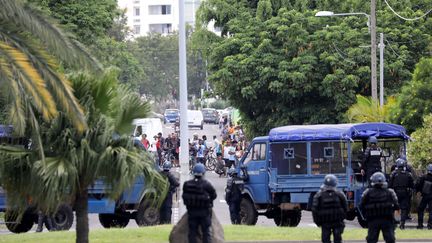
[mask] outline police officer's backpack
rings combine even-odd
[[[345,217],[345,213],[343,209],[342,202],[338,194],[334,191],[328,190],[330,191],[323,191],[320,198],[320,207],[318,212],[317,213],[318,218],[317,218],[320,223],[331,222],[338,222],[343,221]]]
[[[366,203],[365,208],[366,214],[366,218],[387,217],[393,217],[394,208],[393,201],[392,202],[390,191],[386,190],[382,190],[372,189],[369,193],[369,201]]]
[[[205,191],[201,181],[197,180],[191,180],[186,182],[185,183],[184,187],[183,196],[184,204],[189,208],[210,208],[211,206],[211,202],[209,192]]]
[[[422,190],[422,194],[427,195],[432,194],[432,182],[430,181],[425,180],[423,186]]]

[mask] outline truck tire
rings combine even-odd
[[[159,219],[160,215],[159,214],[159,210],[156,206],[156,205],[148,201],[144,201],[142,202],[141,202],[136,213],[136,217],[135,219],[138,226],[150,226],[159,224]]]
[[[6,226],[10,232],[15,233],[23,233],[27,232],[32,228],[36,218],[37,218],[37,215],[31,212],[33,210],[26,210],[26,211],[22,217],[20,222],[17,222],[18,212],[10,210],[9,210],[5,212],[5,221]]]
[[[49,229],[47,225],[47,230],[59,230],[61,231],[70,229],[73,223],[74,219],[74,215],[71,206],[65,204],[61,204],[58,208],[56,212],[52,218],[52,222],[54,227],[53,229]]]
[[[241,224],[246,225],[255,225],[257,221],[258,217],[258,213],[250,199],[244,198],[243,198],[240,205],[240,210]]]
[[[286,227],[297,227],[301,220],[301,210],[284,210],[279,214],[275,215],[274,220],[274,221],[277,226]]]
[[[99,214],[99,220],[101,224],[104,228],[123,228],[127,226],[129,222],[129,218],[125,215],[117,214]]]

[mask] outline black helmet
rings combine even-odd
[[[387,186],[387,184],[385,176],[382,172],[376,172],[370,177],[371,184],[373,187],[377,186],[382,188],[383,187]]]
[[[171,162],[167,160],[167,161],[164,162],[162,167],[164,171],[169,171],[170,170],[172,166]]]
[[[202,176],[204,175],[206,170],[204,165],[202,163],[198,163],[194,166],[193,171],[193,175],[196,176]]]
[[[432,174],[432,164],[429,164],[427,167],[427,169],[428,173]]]
[[[237,175],[238,174],[236,169],[234,168],[230,168],[228,171],[228,175],[231,176]]]
[[[372,143],[377,144],[378,142],[377,138],[374,136],[370,136],[368,140],[368,142],[372,144]]]
[[[323,184],[326,186],[331,187],[336,187],[338,182],[338,179],[332,174],[330,174],[325,176]]]
[[[402,157],[398,158],[396,161],[396,165],[398,168],[405,167],[407,163],[406,159]]]

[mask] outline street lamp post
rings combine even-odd
[[[323,17],[342,16],[363,15],[367,17],[368,21],[367,22],[368,29],[371,36],[371,94],[373,100],[378,101],[377,88],[377,79],[376,58],[377,60],[376,51],[376,31],[375,8],[375,4],[371,8],[371,15],[362,12],[348,13],[334,13],[330,11],[320,11],[315,14],[316,17]]]

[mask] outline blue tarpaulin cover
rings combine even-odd
[[[400,125],[385,123],[360,123],[356,124],[331,124],[309,125],[299,125],[278,127],[270,130],[269,135],[269,139],[271,142],[282,141],[303,141],[326,140],[338,140],[342,139],[346,140],[362,138],[367,138],[370,136],[375,136],[378,138],[391,138],[398,137],[406,139],[410,139],[409,138],[404,127]]]
[[[0,137],[9,137],[11,136],[13,127],[10,125],[0,125]]]

